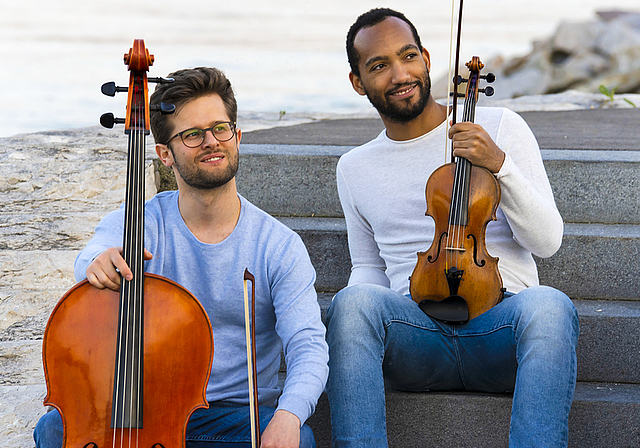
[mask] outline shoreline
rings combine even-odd
[[[497,107],[505,107],[518,113],[523,112],[563,111],[578,110],[609,109],[634,109],[625,99],[630,101],[640,108],[640,94],[623,94],[615,95],[613,101],[601,93],[588,93],[572,90],[555,94],[523,96],[515,98],[501,99],[495,99],[484,97],[478,102],[478,106]],[[310,112],[309,113],[293,112],[295,113],[238,111],[238,128],[245,132],[310,123],[323,120],[360,119],[379,118],[378,114],[369,103],[359,111],[352,113]],[[8,136],[0,137],[0,141],[7,139],[11,139],[33,134],[63,134],[72,129],[80,129],[87,126],[77,128],[55,129],[13,134]],[[446,104],[446,99],[437,99],[442,104]]]

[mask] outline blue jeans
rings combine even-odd
[[[576,383],[576,347],[579,330],[577,313],[570,299],[564,294],[550,287],[532,287],[514,295],[510,294],[497,306],[463,325],[448,325],[430,318],[422,312],[414,301],[385,287],[363,284],[345,288],[335,296],[327,313],[327,337],[330,353],[327,391],[331,410],[332,440],[334,447],[387,447],[384,385],[386,381],[393,388],[406,391],[466,390],[496,393],[513,392],[513,399],[509,440],[509,447],[566,447],[568,443],[568,419]]]
[[[187,426],[186,443],[186,448],[251,448],[250,437],[249,410],[248,406],[238,406],[221,403],[211,403],[209,409],[197,409],[190,418]],[[38,422],[34,431],[34,438],[37,448],[58,448],[62,447],[63,427],[61,417],[56,409],[44,415]],[[300,435],[300,448],[316,448],[313,432],[307,425],[302,425]],[[263,431],[270,421],[276,409],[271,407],[260,406],[260,427]]]

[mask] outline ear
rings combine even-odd
[[[353,88],[359,95],[363,96],[366,94],[365,90],[362,85],[361,78],[356,75],[352,72],[349,73],[349,78]]]
[[[168,145],[162,144],[156,144],[156,152],[159,158],[166,167],[171,167],[174,163],[173,154]]]
[[[236,135],[237,143],[239,146],[242,137],[242,133],[241,129],[236,129]]]
[[[422,50],[422,55],[425,62],[428,70],[431,71],[430,62],[430,55],[427,49],[423,47]]]

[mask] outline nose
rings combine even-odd
[[[204,133],[202,146],[214,146],[218,144],[219,144],[219,142],[215,137],[212,129],[206,129]]]
[[[392,65],[392,76],[391,81],[395,84],[402,84],[410,81],[412,78],[407,68],[403,63],[397,63]]]

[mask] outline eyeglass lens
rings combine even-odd
[[[230,140],[234,135],[234,130],[231,123],[223,122],[224,123],[219,123],[210,128],[205,129],[195,128],[187,130],[181,133],[181,138],[184,144],[189,147],[196,147],[201,145],[205,138],[206,131],[210,130],[214,136],[218,141],[223,142]]]

